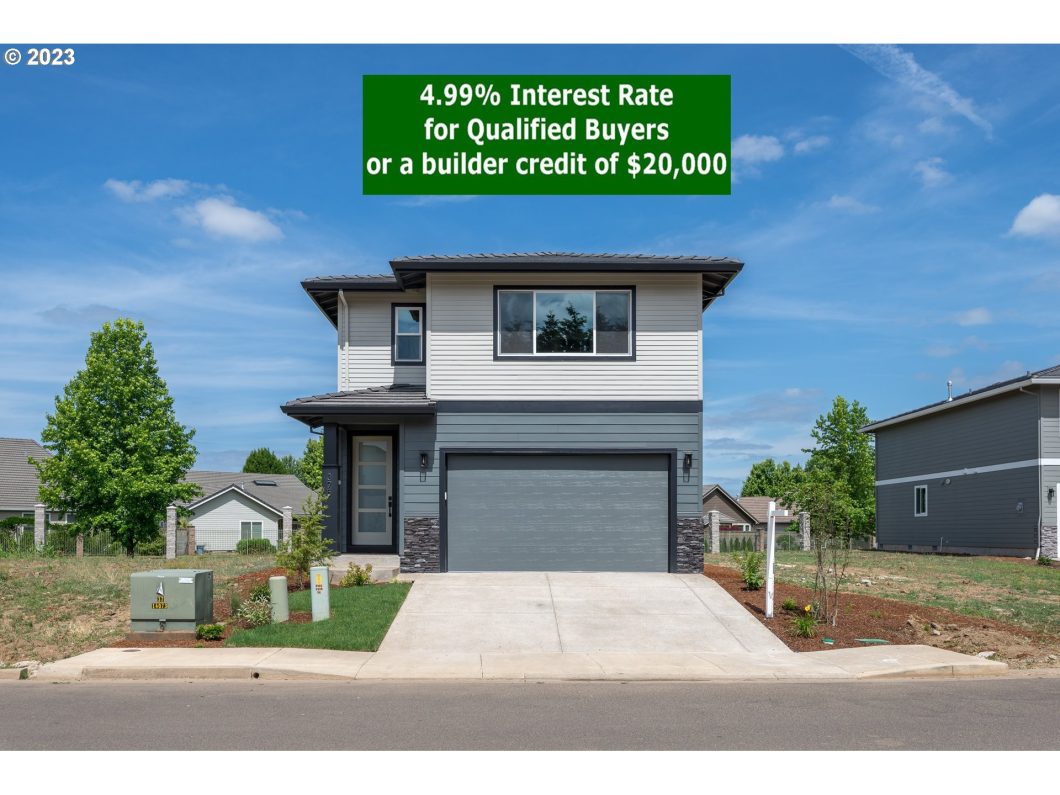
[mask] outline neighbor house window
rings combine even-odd
[[[393,312],[392,323],[393,332],[392,347],[392,354],[393,364],[424,364],[424,327],[425,307],[421,305],[395,305],[391,308]]]
[[[258,539],[262,538],[262,522],[258,521],[242,521],[240,536],[242,540],[253,539]]]
[[[631,356],[633,349],[633,294],[631,289],[572,290],[548,289],[505,289],[497,291],[496,351],[499,356]]]
[[[925,485],[917,485],[914,490],[914,516],[920,517],[928,515],[928,487]]]

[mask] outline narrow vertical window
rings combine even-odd
[[[928,487],[925,485],[917,485],[914,490],[914,516],[919,517],[928,516]]]

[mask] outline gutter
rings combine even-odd
[[[859,432],[870,433],[880,429],[956,407],[966,405],[1013,391],[1022,390],[1027,386],[1042,385],[1055,385],[1060,384],[1060,378],[1029,378],[1022,381],[975,394],[969,397],[959,397],[947,402],[937,404],[905,414],[871,423],[859,428]]]

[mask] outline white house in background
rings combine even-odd
[[[197,484],[202,490],[202,496],[184,506],[193,513],[188,522],[195,527],[195,542],[207,551],[233,551],[241,539],[267,538],[274,546],[293,529],[285,526],[284,509],[288,507],[293,515],[300,513],[304,501],[312,492],[294,475],[200,471],[189,471],[184,480]]]

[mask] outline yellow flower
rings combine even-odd
[[[811,612],[812,608],[809,604],[804,607],[804,611],[807,613]]]

